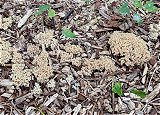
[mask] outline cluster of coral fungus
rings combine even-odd
[[[114,55],[119,55],[121,57],[120,60],[121,64],[126,64],[128,66],[133,66],[135,64],[140,65],[138,64],[142,64],[150,59],[150,51],[149,53],[148,48],[146,42],[139,37],[138,38],[135,34],[131,33],[127,33],[115,32],[110,36],[109,43],[111,47],[111,49]]]
[[[91,58],[86,58],[88,57],[83,58],[81,55],[85,52],[83,48],[79,45],[74,45],[70,43],[66,43],[65,45],[61,45],[59,44],[57,39],[54,39],[54,37],[52,31],[48,30],[43,33],[41,32],[37,35],[36,35],[34,40],[36,44],[28,44],[27,49],[27,55],[28,55],[33,59],[31,63],[33,65],[30,67],[26,66],[22,54],[12,47],[12,45],[7,41],[0,39],[0,64],[3,66],[8,63],[12,63],[12,73],[11,78],[14,83],[14,85],[18,87],[23,85],[24,86],[29,86],[29,81],[33,79],[36,79],[36,83],[34,88],[33,91],[37,93],[37,94],[43,92],[40,88],[40,84],[38,83],[47,83],[48,87],[55,87],[55,82],[53,78],[54,74],[53,73],[53,67],[49,52],[45,49],[49,47],[54,51],[54,47],[57,46],[59,49],[56,54],[58,59],[60,63],[72,63],[72,65],[77,66],[82,74],[90,76],[93,72],[95,70],[102,71],[104,70],[108,72],[114,72],[118,69],[117,68],[112,58],[108,56],[101,56],[97,59]],[[131,33],[114,32],[110,37],[109,42],[112,53],[116,56],[119,56],[118,61],[128,66],[138,65],[142,64],[150,59],[150,53],[147,46],[146,42],[132,33]]]

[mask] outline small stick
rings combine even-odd
[[[64,21],[69,18],[69,17],[74,11],[72,8],[64,17],[63,19]]]

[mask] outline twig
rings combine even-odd
[[[152,74],[152,75],[148,84],[147,91],[148,92],[149,87],[151,84],[151,82],[154,76],[154,73],[157,72],[155,71],[159,69],[159,67],[156,67]]]
[[[113,113],[112,111],[113,115],[115,112],[115,96],[113,92],[112,93],[112,105]],[[114,77],[112,80],[112,87],[114,84]]]
[[[30,10],[28,10],[26,14],[25,13],[24,17],[19,20],[18,25],[17,27],[20,28],[24,25],[30,16],[32,15],[33,11],[31,8]]]
[[[155,89],[148,95],[147,94],[147,98],[146,96],[142,101],[148,103],[155,97],[160,93],[160,83],[158,83]]]
[[[63,18],[64,21],[69,18],[69,17],[74,11],[72,8]]]
[[[20,114],[18,115],[23,115],[17,108],[13,102],[13,101],[12,99],[11,103],[16,111]]]

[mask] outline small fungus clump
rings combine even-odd
[[[31,44],[29,44],[27,48],[27,52],[31,57],[35,57],[34,56],[39,54],[40,53],[40,49],[39,46]]]
[[[35,56],[33,62],[31,63],[37,66],[39,66],[48,65],[49,59],[49,55],[46,51],[42,51],[40,54]]]
[[[46,51],[42,51],[40,54],[40,55],[35,56],[33,62],[32,62],[35,66],[33,69],[33,73],[37,79],[37,81],[42,83],[48,81],[50,76],[52,76],[53,70],[53,69],[49,62],[49,55]]]
[[[43,44],[47,45],[45,46],[47,47],[51,45],[52,44],[56,44],[58,42],[57,39],[54,38],[52,30],[46,30],[44,33],[40,32],[39,34],[35,36],[35,42],[37,42],[42,45]]]
[[[48,87],[51,88],[55,88],[56,84],[56,81],[53,79],[49,80],[49,82],[47,84]]]
[[[49,77],[53,75],[53,73],[52,75],[53,71],[52,67],[47,65],[45,65],[38,67],[34,67],[33,72],[37,79],[37,81],[43,83],[43,82],[47,82],[49,79]]]
[[[71,59],[73,59],[73,54],[72,53],[68,53],[63,51],[60,52],[60,56],[61,60],[60,58],[60,63],[69,62],[71,62]]]
[[[12,58],[11,54],[7,51],[0,50],[0,64],[4,65],[5,63],[9,62],[10,58],[11,60]]]
[[[6,41],[1,38],[0,39],[0,50],[5,50],[6,52],[6,50],[11,52],[13,49],[11,46],[10,42]]]
[[[149,34],[151,39],[153,40],[157,40],[159,35],[160,35],[160,21],[159,24],[150,24],[149,29],[150,30]]]
[[[13,21],[11,17],[7,18],[3,18],[2,14],[1,16],[0,14],[0,29],[2,29],[7,30],[8,28],[9,27],[10,27]]]
[[[84,75],[91,75],[94,70],[98,70],[101,71],[105,69],[105,70],[109,72],[113,72],[116,71],[116,68],[113,61],[108,57],[101,57],[98,59],[85,59],[83,65],[82,69],[81,70]]]
[[[82,58],[78,57],[71,59],[72,64],[78,67],[81,66],[82,62]]]
[[[0,39],[0,64],[3,65],[11,60],[12,58],[11,54],[13,49],[12,50],[11,44],[7,41],[3,41],[1,37]]]
[[[69,53],[76,54],[78,54],[83,53],[83,49],[78,45],[71,45],[70,43],[66,43],[64,47],[65,51]]]
[[[21,53],[20,53],[15,50],[13,53],[13,55],[12,62],[16,64],[20,64],[24,63],[24,59],[23,61],[22,57]]]
[[[146,42],[142,39],[138,37],[134,34],[132,33],[128,33],[114,32],[111,36],[109,40],[109,43],[112,51],[114,55],[122,57],[120,59],[121,64],[126,64],[128,66],[133,66],[135,64],[142,64],[150,59],[150,51],[149,53],[148,48]]]
[[[24,86],[29,87],[29,82],[31,79],[32,72],[31,69],[25,69],[25,64],[13,64],[12,67],[12,73],[11,78],[14,84],[17,88],[20,86]]]
[[[32,94],[39,95],[42,93],[42,90],[39,84],[37,83],[35,83],[35,85],[32,91],[34,93]]]

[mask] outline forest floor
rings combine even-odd
[[[147,12],[143,9],[135,8],[132,0],[128,3],[131,10],[129,15],[121,16],[119,9],[125,1],[113,0],[0,0],[0,86],[0,115],[75,115],[119,115],[160,115],[160,15],[159,11],[160,4],[159,0],[153,0],[154,4],[158,9],[158,12]],[[119,33],[133,33],[130,39],[126,38],[128,34],[124,34],[124,38],[128,40],[123,43],[122,37],[117,34],[116,38],[119,42],[120,46],[114,51],[111,39],[115,31],[119,31]],[[138,43],[134,42],[134,34],[139,39],[146,44],[145,48],[138,46],[140,50],[145,50],[151,54],[149,58],[138,57],[140,51],[136,47]],[[133,53],[135,61],[129,58],[128,61],[121,59],[127,56],[127,52],[134,51],[134,48],[138,50]],[[137,18],[144,21],[138,25],[133,18],[136,10],[139,14]],[[128,48],[125,52],[117,50],[124,47],[132,47],[132,51]],[[125,43],[131,45],[125,46]]]

